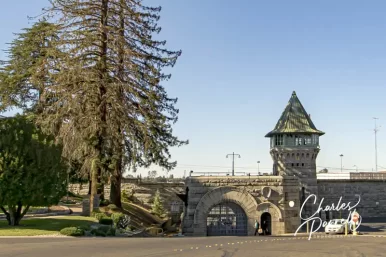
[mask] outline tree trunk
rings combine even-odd
[[[91,183],[90,202],[90,216],[91,216],[94,209],[94,201],[97,194],[98,186],[98,175],[99,163],[95,163],[98,161],[94,159],[91,166],[91,177],[90,181]],[[99,155],[98,156],[99,158]]]
[[[28,211],[30,206],[29,205],[25,207],[25,208],[22,213],[22,203],[20,202],[19,201],[16,209],[16,206],[10,206],[9,208],[9,212],[2,206],[0,206],[0,208],[4,213],[6,215],[6,219],[8,223],[8,225],[13,226],[17,226],[19,225],[21,220],[27,212]]]
[[[89,184],[88,182],[89,186],[88,195],[91,195],[92,183],[91,179],[91,175],[89,175]]]
[[[111,177],[110,186],[110,202],[118,207],[118,208],[122,208],[121,195],[121,191],[122,169],[122,150],[121,146],[118,146],[118,151],[120,154]],[[125,23],[124,18],[125,20],[124,13],[124,0],[121,0],[120,3],[121,4],[120,11],[120,28],[119,35],[120,43],[118,47],[118,56],[119,60],[118,69],[118,76],[123,82],[124,62],[124,54],[125,56],[124,47],[125,39],[124,35]],[[120,101],[123,101],[123,95],[122,88],[120,88],[119,93]],[[122,130],[118,127],[118,135],[122,135]]]
[[[122,208],[121,197],[121,181],[122,177],[121,168],[122,170],[121,160],[119,160],[115,168],[114,172],[111,177],[110,188],[110,201],[111,203],[116,205],[118,208]]]

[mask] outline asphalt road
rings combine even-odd
[[[236,257],[263,256],[267,257],[288,256],[302,257],[307,256],[317,257],[322,256],[345,256],[349,257],[370,256],[386,256],[386,237],[360,236],[353,237],[315,238],[308,240],[304,237],[298,238],[292,237],[237,237],[183,238],[0,238],[0,257],[7,257],[83,257],[87,256],[98,257],[174,257]]]

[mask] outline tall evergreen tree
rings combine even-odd
[[[51,102],[50,109],[45,109],[39,120],[41,125],[51,129],[56,128],[56,135],[66,142],[66,138],[71,137],[66,131],[73,131],[79,134],[82,141],[87,143],[88,157],[85,163],[91,166],[92,175],[91,206],[93,206],[93,197],[97,191],[97,179],[107,173],[112,174],[113,187],[116,192],[120,186],[120,179],[124,165],[128,164],[135,168],[139,166],[148,166],[153,163],[171,170],[177,163],[170,161],[169,147],[185,145],[188,141],[181,141],[173,135],[171,125],[177,121],[178,110],[174,106],[177,99],[169,98],[161,82],[170,78],[170,75],[161,73],[163,68],[174,65],[181,52],[164,49],[165,41],[153,40],[152,35],[161,31],[156,22],[159,18],[160,7],[155,8],[143,6],[142,1],[132,0],[102,0],[98,1],[82,0],[52,0],[51,12],[58,15],[57,23],[61,29],[57,49],[65,49],[66,55],[61,61],[56,79],[55,94],[61,101]]]
[[[24,29],[12,42],[8,51],[8,61],[1,61],[0,72],[0,111],[5,111],[14,107],[22,109],[24,111],[41,112],[44,104],[42,97],[43,92],[53,86],[54,77],[56,72],[53,68],[55,65],[54,63],[60,60],[60,51],[52,46],[58,39],[58,27],[55,25],[44,20],[36,23],[30,28]]]
[[[8,51],[8,61],[1,61],[0,70],[0,111],[3,112],[13,108],[17,108],[22,109],[24,113],[27,113],[39,115],[43,113],[43,109],[53,104],[51,103],[59,100],[55,93],[55,85],[56,75],[59,71],[60,63],[66,53],[57,47],[59,38],[59,27],[55,24],[51,23],[46,20],[42,20],[33,24],[32,28],[25,28],[22,33],[16,34],[16,38],[11,42]],[[83,142],[76,137],[79,135],[70,130],[69,126],[66,133],[73,135],[68,138],[62,153],[66,159],[71,159],[71,162],[83,162],[84,157],[87,153],[84,147],[79,144]],[[77,176],[82,178],[87,177],[88,173],[78,173]]]

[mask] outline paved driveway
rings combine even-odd
[[[22,257],[84,257],[88,256],[97,257],[162,257],[198,257],[235,257],[264,256],[268,257],[287,256],[294,256],[298,257],[307,256],[347,256],[351,257],[368,256],[386,256],[385,237],[362,236],[352,237],[340,237],[332,238],[326,237],[308,240],[304,237],[222,237],[200,238],[18,238],[0,239],[0,256],[5,257],[17,256]]]

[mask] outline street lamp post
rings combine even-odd
[[[356,168],[356,172],[358,172],[358,168],[357,165],[352,166]]]
[[[340,154],[341,160],[341,172],[343,172],[342,160],[344,155],[342,154]]]
[[[235,155],[237,155],[240,159],[241,157],[239,154],[235,154],[234,152],[231,154],[226,155],[226,158],[228,158],[228,156],[232,156],[232,176],[234,176],[234,159]]]
[[[257,161],[258,167],[258,174],[260,174],[259,167],[260,161]]]

